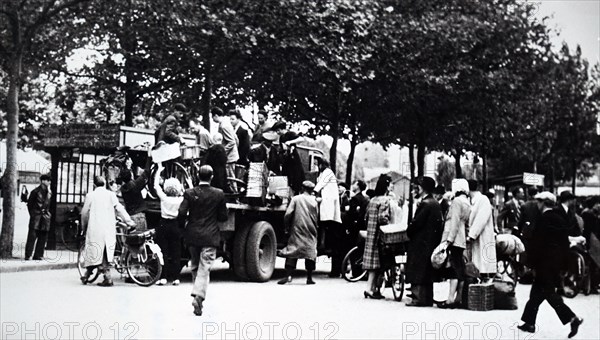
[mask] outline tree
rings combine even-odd
[[[48,1],[36,0],[28,1],[3,1],[0,10],[0,42],[0,54],[7,56],[0,61],[2,69],[6,72],[9,83],[6,106],[7,136],[7,165],[1,180],[4,197],[2,230],[0,236],[0,258],[12,257],[15,209],[15,195],[17,188],[18,173],[16,155],[18,138],[19,104],[20,91],[23,84],[27,83],[27,70],[36,65],[36,57],[39,57],[39,52],[44,50],[40,46],[43,41],[55,41],[60,34],[59,16],[69,10],[80,6],[92,0],[54,0]],[[45,44],[45,48],[52,47]],[[49,22],[53,24],[50,28]]]

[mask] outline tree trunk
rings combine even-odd
[[[571,190],[574,196],[575,194],[576,196],[576,190],[577,172],[577,163],[575,158],[573,156],[572,161],[572,177]]]
[[[483,191],[486,192],[487,192],[489,188],[488,182],[488,178],[487,159],[485,154],[485,150],[484,152],[481,156],[482,160],[482,169],[483,175],[482,173],[483,181]]]
[[[352,137],[350,141],[350,148],[351,146],[350,152],[348,156],[346,174],[346,184],[349,185],[351,184],[352,180],[353,164],[355,156],[355,150],[358,143],[358,139],[356,135],[352,135]]]
[[[418,121],[418,129],[417,154],[417,167],[418,173],[417,177],[422,178],[425,174],[425,133],[423,123],[420,118]]]
[[[455,162],[455,178],[464,178],[463,176],[462,169],[461,165],[460,160],[462,153],[462,151],[458,149],[457,149],[455,153],[454,152]]]
[[[133,126],[133,110],[135,103],[136,99],[136,95],[135,94],[132,87],[129,83],[125,91],[125,96],[124,119],[124,125],[127,126]]]
[[[330,150],[330,156],[329,154],[331,168],[334,173],[337,173],[337,146],[339,139],[338,126],[335,122],[333,125],[332,123],[332,135],[333,141]]]
[[[3,210],[2,227],[0,235],[0,258],[12,258],[13,246],[17,182],[18,177],[17,158],[18,124],[19,110],[18,101],[21,82],[22,55],[20,52],[15,54],[11,63],[9,78],[9,88],[7,98],[7,123],[6,146],[6,168],[2,177]]]
[[[409,194],[408,223],[410,224],[412,220],[413,213],[413,206],[414,198],[412,194],[412,188],[411,188],[414,182],[415,176],[415,167],[414,148],[414,144],[410,142],[409,147],[409,155],[410,173],[410,177]]]
[[[211,108],[212,86],[212,66],[208,60],[205,66],[204,79],[204,90],[202,94],[201,102],[202,112],[202,123],[206,129],[210,130],[210,122],[211,118],[210,114]]]
[[[55,149],[51,154],[51,167],[50,178],[51,176],[50,190],[52,194],[50,203],[51,221],[50,229],[48,234],[47,245],[47,249],[56,249],[56,220],[58,183],[58,170],[60,153]]]

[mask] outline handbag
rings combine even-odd
[[[438,269],[442,268],[446,266],[448,260],[447,243],[444,241],[438,245],[434,250],[431,256],[431,261],[433,268]]]
[[[465,271],[465,275],[470,278],[479,278],[480,274],[480,272],[476,265],[472,262],[472,252],[469,246],[467,246],[466,255]]]

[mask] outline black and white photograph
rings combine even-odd
[[[600,339],[600,0],[0,0],[0,339],[201,339],[205,340],[430,339]]]

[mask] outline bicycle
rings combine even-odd
[[[71,209],[67,211],[66,215],[67,217],[61,227],[61,240],[65,248],[72,251],[76,251],[79,249],[82,237],[83,237],[81,228],[80,223],[81,214],[77,205]]]
[[[591,293],[591,282],[590,267],[588,257],[588,252],[584,245],[575,244],[571,246],[567,260],[568,262],[567,270],[563,277],[564,285],[564,295],[567,297],[572,298],[576,296],[582,291],[586,297]]]
[[[127,227],[123,222],[117,222],[117,240],[114,257],[113,264],[116,271],[121,274],[126,272],[128,277],[134,282],[141,286],[151,286],[159,280],[162,273],[162,267],[164,264],[163,255],[159,246],[153,240],[155,233],[153,229],[142,232],[135,232],[126,233]],[[80,248],[78,255],[78,269],[80,277],[84,275],[86,270],[84,266],[84,243]],[[95,268],[87,282],[92,283],[96,280],[100,273],[99,268]]]

